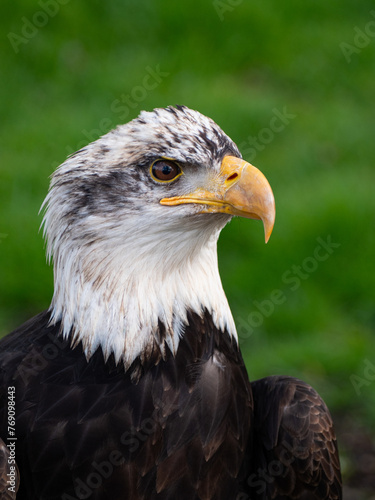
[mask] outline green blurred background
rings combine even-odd
[[[375,421],[375,351],[374,342],[375,170],[374,127],[375,115],[375,8],[372,0],[334,0],[330,2],[265,0],[253,2],[237,0],[176,2],[171,0],[145,1],[74,2],[69,0],[21,1],[2,4],[0,20],[2,31],[1,51],[0,248],[0,336],[48,306],[52,293],[52,269],[46,264],[38,211],[47,191],[50,173],[67,155],[117,125],[136,117],[141,110],[182,103],[213,118],[238,144],[245,158],[264,172],[275,192],[277,211],[275,230],[266,247],[259,222],[236,219],[223,231],[219,244],[220,273],[239,329],[241,343],[251,379],[277,373],[295,375],[314,385],[326,400],[336,418],[341,441],[343,467],[348,486],[366,482],[355,477],[349,433],[357,433],[359,441],[371,443]],[[145,88],[145,76],[156,73],[152,88]],[[335,243],[328,252],[322,248],[322,241]]]

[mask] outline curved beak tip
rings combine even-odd
[[[267,244],[271,235],[273,230],[274,222],[267,219],[265,220],[263,220],[264,229],[265,237],[265,243]]]
[[[275,202],[272,193],[272,199],[268,205],[268,209],[263,213],[261,218],[263,223],[264,229],[265,239],[265,243],[268,243],[269,240],[273,230],[275,221]]]

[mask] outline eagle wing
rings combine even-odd
[[[309,385],[297,379],[290,377],[273,376],[260,379],[251,384],[254,400],[254,442],[253,456],[255,460],[251,473],[247,480],[251,499],[273,499],[340,500],[342,496],[342,491],[339,459],[337,445],[331,416],[327,407],[317,392]]]

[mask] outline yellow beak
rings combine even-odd
[[[199,188],[188,194],[159,200],[161,204],[170,206],[191,203],[203,205],[201,213],[225,213],[249,218],[262,220],[264,227],[266,244],[271,234],[275,219],[275,204],[272,190],[265,176],[255,167],[241,159],[231,156],[225,156],[222,162],[220,171],[208,188]]]

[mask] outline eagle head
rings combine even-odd
[[[157,348],[164,357],[167,349],[175,353],[187,322],[188,310],[200,314],[208,312],[218,328],[237,339],[234,323],[221,283],[217,262],[217,241],[220,230],[235,215],[263,220],[266,242],[272,231],[275,215],[274,197],[268,182],[259,170],[242,160],[238,148],[213,120],[184,106],[170,107],[141,113],[138,118],[113,130],[69,157],[55,172],[45,201],[44,230],[47,241],[47,254],[54,264],[54,294],[51,306],[51,323],[61,322],[61,334],[72,339],[73,346],[80,341],[88,359],[100,345],[106,358],[112,354],[127,367],[139,356],[143,357]]]

